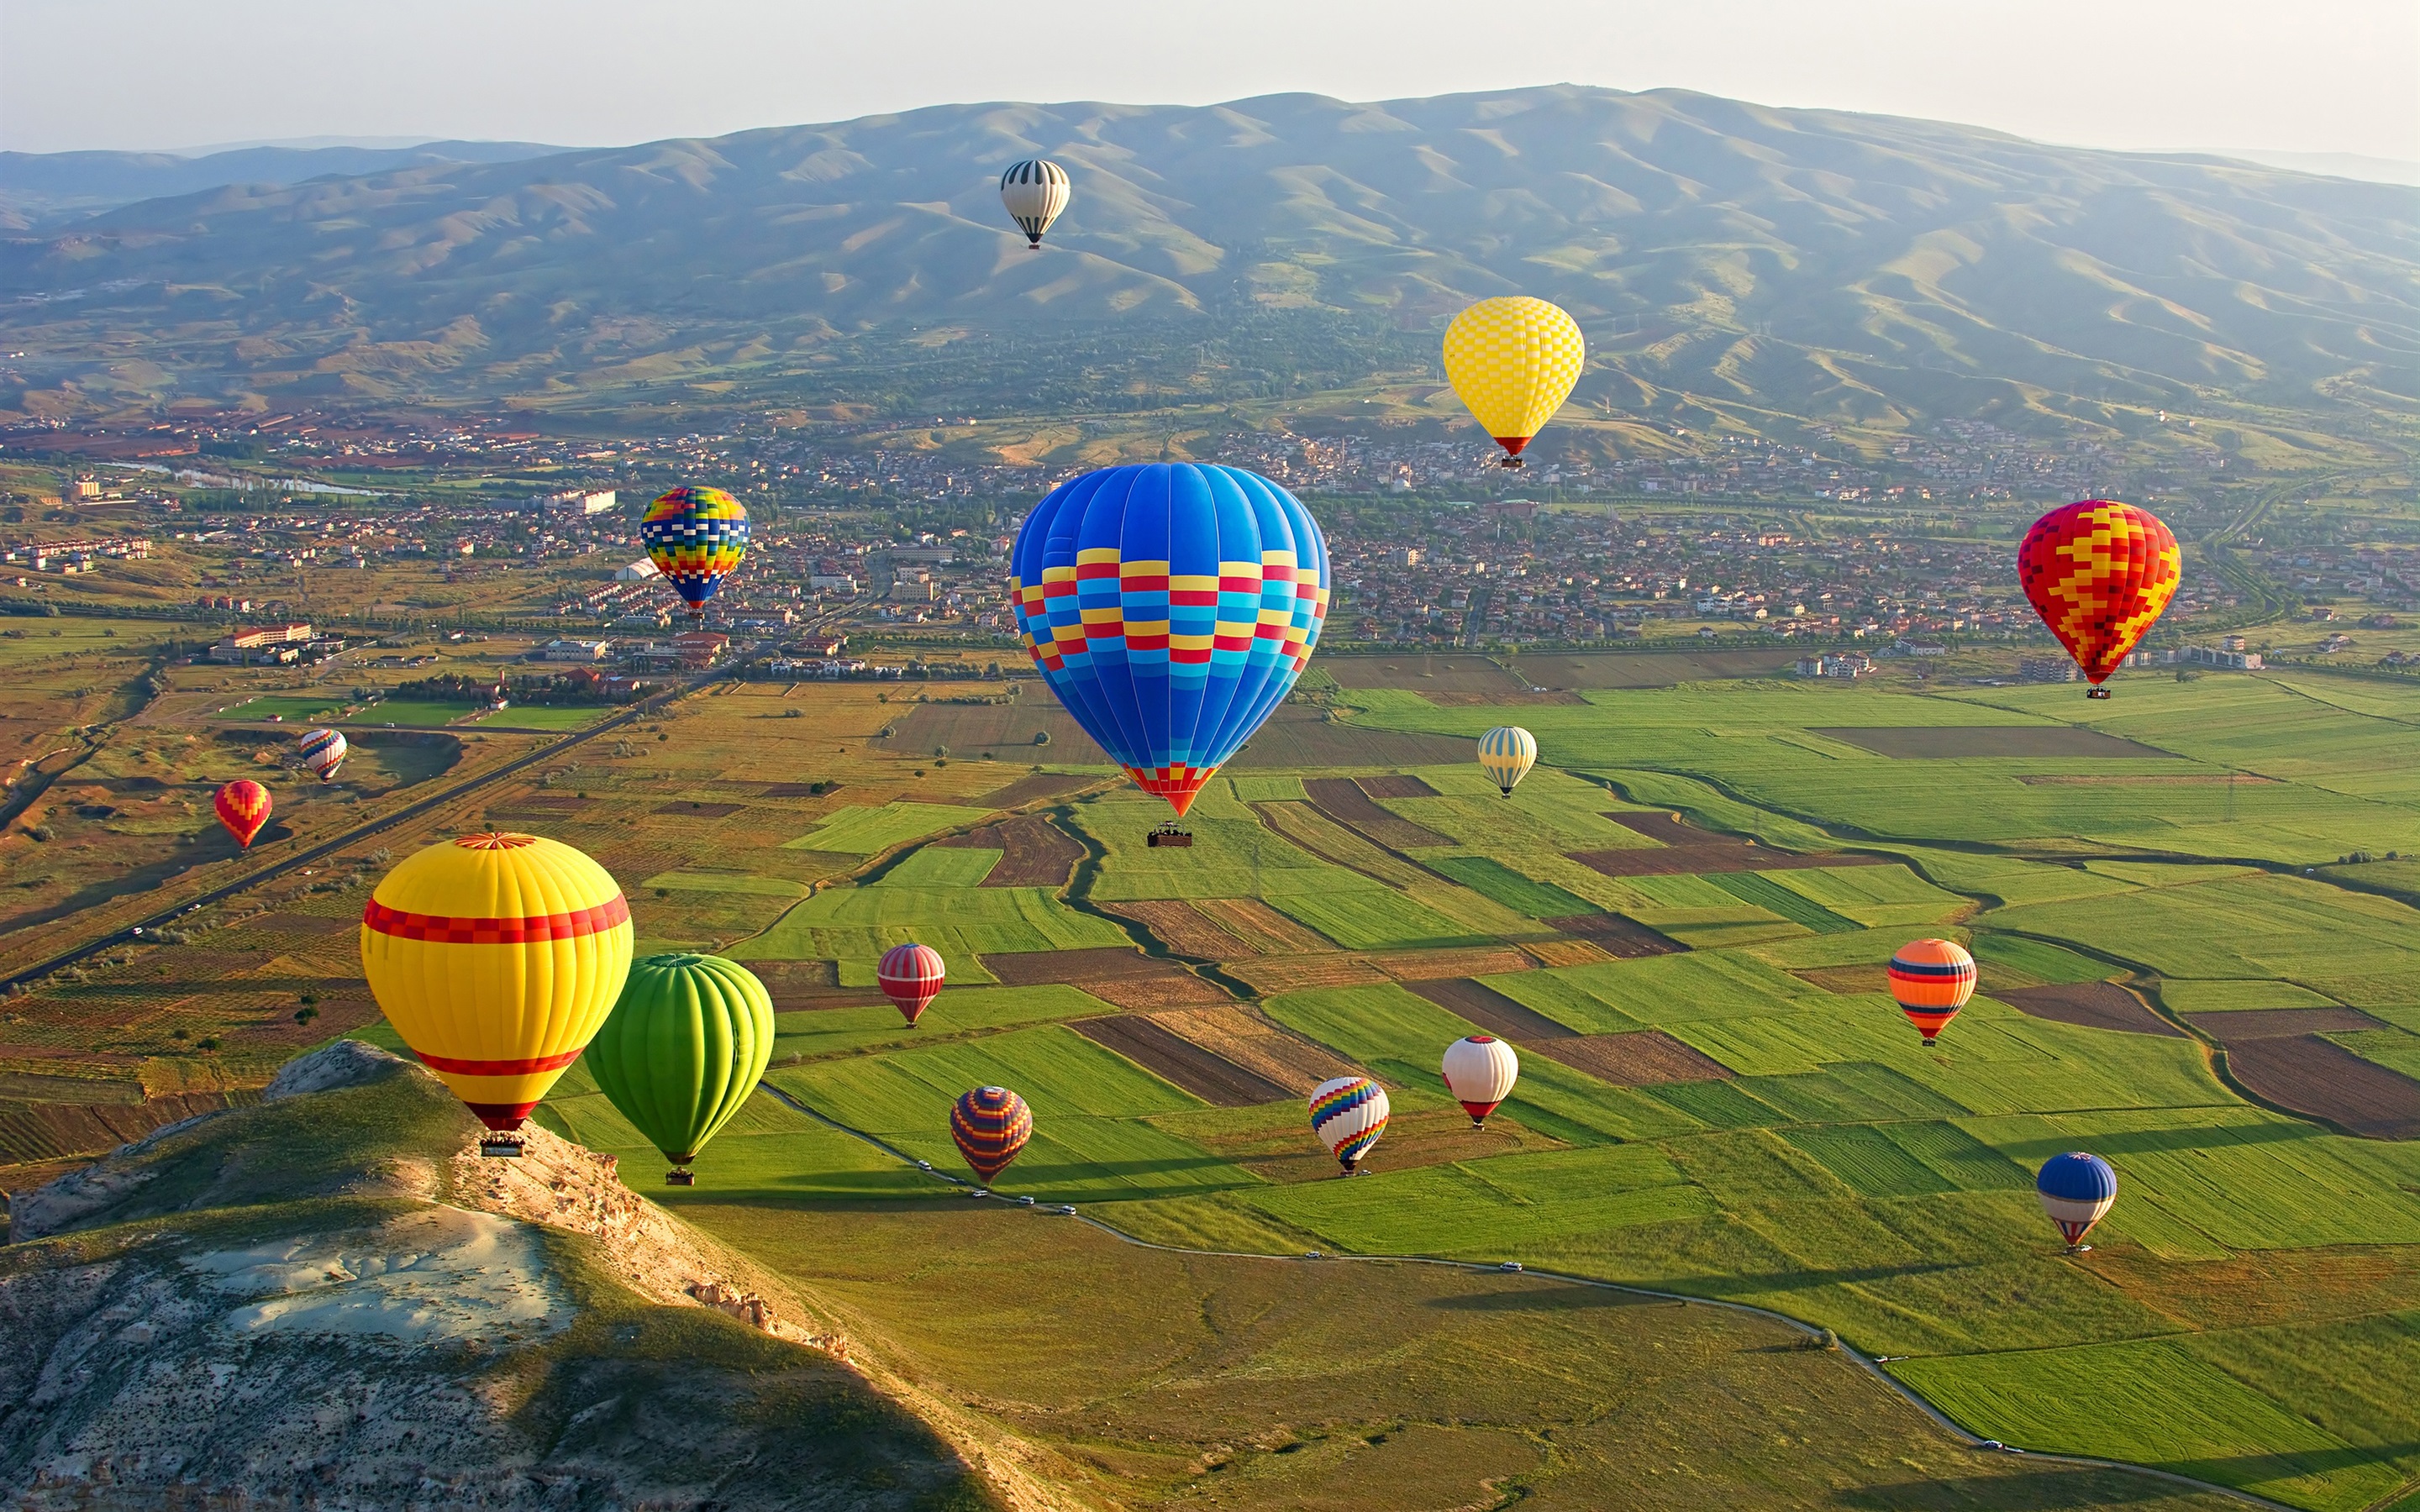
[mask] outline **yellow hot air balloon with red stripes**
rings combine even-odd
[[[622,992],[631,961],[633,930],[628,904],[613,876],[582,853],[557,841],[520,833],[478,833],[427,847],[397,865],[374,890],[360,931],[364,972],[383,1013],[409,1047],[490,1130],[483,1154],[519,1154],[519,1125],[602,1025]]]

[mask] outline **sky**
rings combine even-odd
[[[1773,105],[1823,107],[1961,121],[2066,145],[2144,150],[2242,148],[2420,160],[2420,5],[2412,0],[0,0],[0,149],[155,149],[325,136],[495,139],[602,147],[989,100],[1204,103],[1294,90],[1366,100],[1565,82],[1631,89],[1681,87]]]

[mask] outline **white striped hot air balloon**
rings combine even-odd
[[[1004,171],[1000,183],[1002,202],[1013,221],[1029,238],[1030,249],[1037,251],[1044,234],[1070,202],[1071,193],[1068,174],[1057,163],[1043,160],[1029,160],[1014,164]]]
[[[1532,734],[1524,728],[1508,726],[1492,729],[1481,738],[1478,748],[1478,762],[1492,780],[1496,781],[1506,797],[1534,765],[1537,756],[1537,744]]]
[[[298,739],[298,750],[302,762],[324,782],[333,780],[349,750],[348,743],[343,733],[332,729],[318,729],[307,733]]]

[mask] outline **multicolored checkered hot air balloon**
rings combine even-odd
[[[1389,1118],[1390,1104],[1385,1089],[1366,1076],[1344,1076],[1322,1082],[1309,1096],[1309,1113],[1314,1133],[1337,1159],[1345,1176],[1357,1175],[1359,1162],[1382,1136]]]
[[[1544,300],[1508,295],[1481,301],[1457,315],[1445,333],[1442,357],[1449,382],[1469,411],[1506,452],[1502,466],[1522,467],[1521,452],[1566,401],[1585,367],[1585,344],[1579,327],[1566,311]]]
[[[2052,1157],[2039,1171],[2037,1191],[2045,1211],[2064,1236],[2071,1255],[2084,1249],[2083,1239],[2114,1205],[2118,1183],[2113,1167],[2099,1156],[2084,1152],[2068,1152]]]
[[[1887,966],[1890,990],[1905,1016],[1918,1030],[1926,1046],[1933,1045],[1939,1033],[1971,997],[1978,982],[1978,969],[1971,953],[1953,940],[1928,938],[1911,942],[1896,952]]]
[[[1045,682],[1074,718],[1144,790],[1165,798],[1181,817],[1215,772],[1233,756],[1292,688],[1317,643],[1329,600],[1329,558],[1317,523],[1288,491],[1253,473],[1229,467],[1190,463],[1124,466],[1090,472],[1053,490],[1026,519],[1013,549],[1009,590],[1024,641]]]
[[[213,799],[215,812],[222,825],[238,841],[240,848],[246,849],[270,819],[273,806],[270,792],[258,782],[246,779],[230,781],[217,790]]]
[[[641,522],[641,537],[649,558],[686,603],[690,619],[703,619],[705,603],[742,561],[751,536],[746,508],[727,492],[710,487],[680,486],[660,495],[649,506]]]
[[[613,878],[587,856],[557,841],[520,833],[474,833],[427,847],[396,865],[373,891],[359,933],[364,973],[382,1012],[408,1045],[493,1134],[482,1145],[483,1154],[519,1155],[514,1130],[596,1034],[623,990],[631,964],[633,932],[628,906]]]
[[[1033,1120],[1029,1106],[1019,1095],[1004,1088],[986,1086],[967,1092],[954,1103],[951,1121],[953,1138],[970,1168],[987,1184],[1014,1161],[1031,1137]]]
[[[921,944],[908,943],[891,948],[877,963],[877,986],[902,1013],[911,1029],[943,986],[946,974],[944,962],[938,952]]]
[[[298,739],[298,751],[304,764],[317,774],[323,782],[333,780],[349,752],[349,744],[341,733],[333,729],[319,729],[308,732]]]
[[[2088,697],[2108,698],[2102,684],[2120,665],[2167,607],[2180,581],[2180,552],[2172,532],[2157,517],[2134,505],[2091,499],[2050,511],[2035,523],[2019,548],[2020,584],[2033,606],[2093,686]]]

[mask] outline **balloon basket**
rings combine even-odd
[[[2104,687],[2095,687],[2087,691],[2086,695],[2087,699],[2096,700],[2106,700],[2112,697],[2111,691]]]
[[[1167,825],[1151,831],[1146,837],[1146,848],[1173,847],[1190,848],[1193,844],[1193,838],[1190,833],[1171,825]]]
[[[482,1158],[520,1158],[525,1154],[524,1140],[517,1134],[491,1133],[482,1137],[479,1143],[479,1150]]]
[[[694,1186],[694,1173],[685,1169],[675,1168],[666,1172],[665,1180],[667,1185],[686,1188]]]
[[[1922,1043],[1924,1047],[1934,1047],[1937,1043],[1936,1038],[1931,1036],[1923,1037]]]

